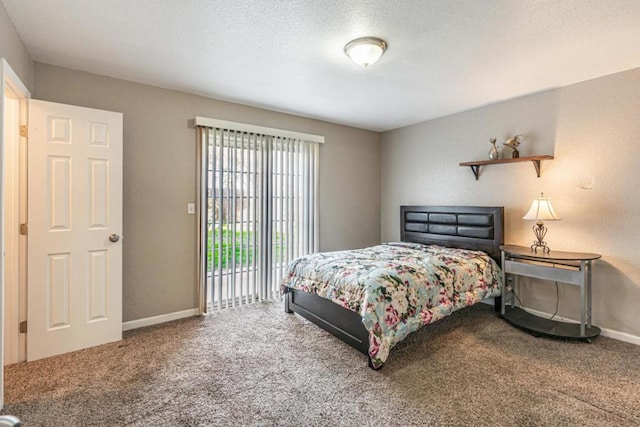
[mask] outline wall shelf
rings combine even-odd
[[[478,161],[464,162],[459,163],[460,166],[469,166],[471,169],[477,181],[479,179],[480,171],[480,166],[508,163],[525,162],[531,161],[533,164],[537,174],[537,177],[540,177],[540,164],[542,160],[552,160],[554,157],[550,155],[543,155],[539,156],[534,156],[514,158],[509,158],[493,160]]]

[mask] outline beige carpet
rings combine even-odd
[[[394,349],[385,368],[375,372],[366,367],[366,357],[300,317],[283,313],[281,304],[260,304],[126,332],[124,341],[35,362],[14,365],[5,369],[5,413],[17,415],[29,426],[226,426],[247,425],[320,426],[493,425],[512,426],[621,426],[640,425],[640,347],[601,337],[592,344],[535,338],[504,323],[487,304],[465,309],[415,334]]]

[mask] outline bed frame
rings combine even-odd
[[[504,242],[504,207],[441,206],[401,206],[401,241],[413,242],[484,251],[500,264],[500,247]],[[361,316],[330,301],[317,295],[290,289],[285,296],[285,312],[299,314],[368,356],[369,344],[369,334],[363,325]],[[501,297],[495,297],[495,310],[499,311]],[[373,368],[370,357],[368,357],[368,365]]]

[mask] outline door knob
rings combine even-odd
[[[119,241],[120,237],[120,236],[116,234],[112,234],[109,236],[109,240],[114,243]]]

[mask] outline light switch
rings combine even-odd
[[[187,208],[187,212],[190,216],[191,215],[195,214],[195,203],[188,203]]]

